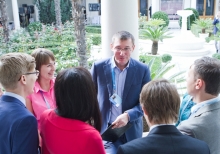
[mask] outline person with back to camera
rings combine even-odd
[[[145,137],[138,139],[132,141],[120,146],[119,147],[117,154],[135,154],[133,153],[142,154],[148,154],[146,153],[153,154],[210,154],[210,152],[207,144],[203,141],[198,140],[182,134],[174,125],[174,123],[177,119],[178,115],[178,111],[180,106],[180,98],[176,88],[165,79],[161,79],[159,80],[154,80],[146,84],[142,89],[140,96],[140,101],[144,114],[144,116],[150,128],[149,134]]]
[[[56,69],[55,64],[55,58],[53,53],[49,50],[41,48],[38,48],[33,51],[31,55],[35,58],[36,62],[36,68],[40,73],[38,78],[35,84],[34,91],[34,93],[28,96],[26,100],[27,106],[28,109],[34,114],[37,119],[38,123],[38,127],[40,127],[40,117],[43,112],[47,109],[53,109],[56,107],[54,93],[54,84],[55,80],[54,75]]]
[[[37,122],[36,118],[27,110],[25,100],[26,96],[30,95],[33,91],[34,85],[38,76],[39,72],[35,68],[35,61],[33,57],[27,54],[23,53],[10,53],[0,56],[0,82],[4,89],[5,89],[5,93],[1,96],[0,101],[0,154],[38,154],[38,147],[39,143],[38,139]]]
[[[217,29],[216,24],[219,24],[220,16],[220,11],[219,11],[214,19],[213,24],[214,25],[213,34],[216,35],[218,31],[218,27]],[[216,53],[220,53],[220,40],[215,40],[215,43]]]
[[[55,95],[57,107],[55,110],[50,109],[45,111],[41,116],[41,124],[40,133],[42,137],[42,150],[43,154],[105,154],[105,152],[101,137],[99,132],[101,129],[101,116],[96,95],[96,90],[89,71],[82,67],[77,67],[64,70],[58,73],[55,83]]]
[[[134,139],[142,137],[143,123],[142,119],[143,113],[140,106],[139,99],[139,95],[141,91],[142,86],[146,83],[150,81],[150,71],[147,65],[135,60],[130,57],[135,47],[135,41],[133,35],[126,31],[120,31],[113,35],[112,39],[111,48],[113,52],[113,56],[107,59],[95,62],[91,68],[91,72],[98,94],[97,96],[102,116],[102,125],[101,134],[105,131],[109,125],[113,125],[113,129],[122,127],[129,123],[132,125],[117,141],[113,143],[112,149],[112,153],[116,153],[118,146]],[[111,100],[117,98],[117,102]]]
[[[190,67],[188,72],[187,81],[187,90],[188,94],[192,96],[193,100],[196,104],[192,108],[190,117],[186,120],[181,122],[177,128],[183,133],[190,136],[201,140],[206,142],[210,149],[211,154],[220,154],[220,124],[219,120],[220,114],[220,95],[219,97],[220,89],[220,60],[214,58],[208,57],[203,57],[196,60]]]

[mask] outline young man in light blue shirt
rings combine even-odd
[[[196,60],[193,65],[189,68],[187,79],[187,92],[193,97],[193,101],[197,104],[191,108],[191,113],[190,118],[186,120],[181,122],[178,128],[181,132],[185,134],[201,140],[205,141],[208,145],[212,154],[220,154],[220,124],[219,120],[220,114],[220,100],[219,96],[220,90],[220,60],[214,58],[208,57],[203,57]]]

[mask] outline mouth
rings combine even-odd
[[[48,73],[50,76],[54,76],[54,73]]]

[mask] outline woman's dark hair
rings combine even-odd
[[[63,70],[59,72],[56,78],[55,85],[55,96],[57,107],[57,114],[63,117],[80,120],[88,123],[93,126],[99,131],[101,130],[101,116],[97,99],[97,96],[95,86],[92,80],[92,78],[90,72],[86,69],[82,67],[74,67],[76,68],[71,68]]]

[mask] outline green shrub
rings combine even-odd
[[[169,25],[169,19],[167,13],[166,13],[162,11],[158,11],[156,12],[152,15],[152,19],[160,19],[164,20],[166,24],[162,26],[164,26],[165,27]]]
[[[86,28],[85,28],[87,33],[92,33],[101,34],[101,26],[86,26]]]
[[[192,25],[196,19],[199,19],[199,13],[196,9],[192,8],[187,8],[183,10],[192,10],[193,12],[193,14],[188,17],[187,18],[187,29],[190,30]],[[182,25],[182,17],[179,18],[179,24],[181,28]]]
[[[90,37],[92,40],[92,44],[95,45],[100,45],[101,43],[101,35],[99,34],[91,34],[91,35],[87,37]]]
[[[216,53],[212,55],[212,57],[220,60],[220,54],[218,53]]]
[[[151,73],[156,71],[158,68],[162,66],[162,63],[161,56],[150,55],[146,54],[140,54],[139,56],[139,60],[144,63],[147,64],[149,64],[150,61],[154,59],[154,61],[150,69],[151,71]]]
[[[169,54],[163,54],[162,57],[162,62],[165,63],[166,63],[172,60],[172,56]]]
[[[42,32],[42,24],[39,22],[33,22],[29,24],[27,28],[29,32],[30,33],[34,33],[36,31],[40,32],[41,30]]]
[[[147,21],[147,17],[145,15],[143,16],[142,17],[140,12],[139,20],[138,21],[139,25],[139,29],[144,29],[145,24],[146,26]]]

